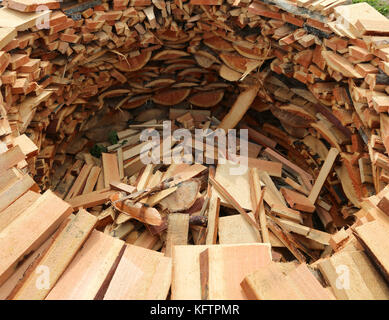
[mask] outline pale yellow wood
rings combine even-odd
[[[166,242],[165,256],[170,257],[172,256],[172,250],[175,245],[186,245],[188,241],[189,223],[189,214],[179,213],[169,214],[168,218],[168,222]]]
[[[59,225],[71,214],[72,210],[71,206],[58,197],[49,190],[36,201],[17,219],[0,232],[0,284],[4,282],[15,270],[16,265],[25,255],[38,248]]]
[[[132,245],[127,245],[123,255],[110,283],[104,298],[104,300],[155,300],[163,300],[167,298],[171,283],[172,265],[171,258],[164,257],[162,253],[142,248]]]
[[[74,218],[63,228],[41,260],[34,270],[32,271],[12,298],[15,300],[41,300],[45,298],[65,270],[93,229],[97,221],[97,217],[90,214],[84,210],[80,210]],[[37,287],[36,283],[38,283],[41,275],[41,268],[48,268],[49,274],[48,286],[41,288]]]
[[[74,258],[71,263],[47,296],[45,300],[91,300],[95,299],[100,289],[107,278],[114,264],[117,260],[124,245],[123,241],[104,234],[98,231],[94,230],[83,247]]]

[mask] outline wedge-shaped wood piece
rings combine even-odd
[[[116,153],[102,153],[102,163],[104,176],[105,188],[109,188],[111,182],[120,182],[120,178],[119,171],[117,155]]]
[[[162,218],[157,209],[150,207],[139,202],[135,203],[132,203],[128,201],[119,201],[115,203],[115,201],[119,200],[123,195],[119,192],[114,192],[110,197],[111,202],[112,202],[115,209],[136,219],[142,222],[157,226],[161,225],[162,221]]]
[[[77,254],[71,263],[62,275],[54,287],[46,297],[47,300],[92,300],[104,294],[105,290],[104,286],[110,281],[123,252],[124,242],[98,231],[94,230],[82,248]]]
[[[164,209],[166,209],[170,212],[183,212],[193,206],[197,198],[198,194],[200,190],[200,182],[196,180],[191,179],[181,183],[174,192],[159,202],[160,206]]]
[[[39,262],[26,278],[16,292],[11,298],[15,300],[43,300],[54,286],[60,277],[69,265],[76,254],[92,231],[97,221],[97,217],[93,216],[84,210],[80,210],[74,218],[69,223],[65,223],[53,242],[43,256]],[[37,284],[41,275],[41,270],[45,269],[49,271],[48,286],[37,287]]]
[[[16,165],[25,159],[25,154],[24,154],[19,146],[15,146],[4,153],[0,154],[0,173],[1,173]]]
[[[143,68],[147,63],[150,60],[152,52],[150,51],[146,51],[146,50],[137,56],[133,57],[124,57],[126,58],[120,60],[115,66],[115,68],[119,69],[120,71],[127,72],[131,72],[136,71]]]
[[[224,90],[215,90],[217,91],[201,92],[193,95],[187,100],[192,104],[199,107],[204,107],[204,108],[216,106],[223,98],[224,94]]]
[[[356,26],[363,36],[364,35],[377,35],[388,36],[389,34],[389,21],[366,20],[362,17],[357,21]]]
[[[295,264],[291,263],[272,263],[246,276],[241,285],[244,291],[250,299],[255,300],[332,300],[334,298],[319,282],[309,270],[306,264],[302,264],[297,267]]]
[[[322,51],[322,55],[325,60],[329,66],[340,73],[344,76],[346,77],[357,78],[363,78],[363,77],[360,73],[356,71],[352,63],[342,56],[330,51]]]
[[[52,192],[48,190],[36,201],[20,216],[4,229],[0,233],[0,284],[4,282],[14,271],[17,264],[22,258],[32,251],[38,248],[54,231],[62,222],[67,217],[71,214],[73,208],[68,204],[58,197]]]
[[[5,188],[0,191],[0,211],[6,208],[30,189],[33,191],[39,192],[40,191],[34,180],[28,175],[24,175],[22,178],[15,181],[10,184]]]
[[[201,288],[202,299],[213,300],[241,300],[246,298],[240,285],[246,275],[268,265],[271,261],[270,244],[242,244],[240,245],[219,245],[213,246],[200,253],[200,266]]]
[[[331,148],[327,156],[325,161],[320,170],[319,174],[309,195],[308,198],[313,204],[315,203],[324,184],[326,180],[328,175],[332,169],[332,167],[334,163],[339,152],[336,148]]]
[[[153,102],[159,104],[167,106],[172,106],[180,103],[186,99],[189,95],[192,89],[188,88],[183,88],[181,89],[167,89],[155,94],[152,98]]]
[[[311,201],[305,196],[301,194],[290,189],[285,188],[281,188],[280,190],[288,203],[293,209],[300,210],[306,212],[310,212],[310,213],[314,212],[316,208],[315,207]]]
[[[21,150],[27,159],[28,158],[35,156],[38,152],[38,148],[32,140],[28,138],[25,134],[24,134],[15,138],[14,141],[15,145],[20,147]]]
[[[382,277],[369,260],[365,253],[361,251],[340,251],[331,257],[318,262],[318,268],[326,280],[331,286],[334,293],[337,299],[346,300],[360,300],[358,299],[378,300],[382,299],[387,300],[389,297],[389,289]]]
[[[5,228],[11,223],[27,209],[41,196],[38,192],[28,191],[19,198],[4,210],[0,212],[0,232]]]
[[[223,186],[235,199],[243,209],[246,209],[251,211],[256,209],[252,207],[250,195],[249,172],[248,168],[246,166],[242,166],[238,163],[236,164],[231,161],[227,161],[223,164],[218,164],[216,169],[215,180]],[[221,204],[227,206],[231,206],[225,198],[223,197],[216,191],[216,193],[221,199]],[[243,172],[239,172],[240,169]]]
[[[172,269],[172,263],[171,258],[163,256],[162,253],[146,249],[132,245],[127,245],[122,257],[105,294],[104,300],[162,300],[166,299],[171,285]]]
[[[218,128],[225,130],[227,132],[228,129],[233,129],[239,122],[250,107],[254,100],[258,92],[259,88],[259,84],[258,84],[248,88],[239,95],[231,108],[228,113],[223,119],[219,125]]]
[[[361,225],[363,226],[356,227],[357,236],[362,242],[367,251],[381,271],[385,277],[389,282],[389,245],[387,240],[389,235],[388,229],[382,224],[378,220]]]

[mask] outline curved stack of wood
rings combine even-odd
[[[387,299],[389,295],[389,188],[389,20],[365,3],[350,5],[347,0],[280,0],[266,1],[174,0],[96,0],[81,2],[60,2],[49,0],[4,0],[0,9],[0,298],[27,299],[261,299]],[[231,162],[208,167],[199,164],[166,166],[144,165],[141,161],[140,129],[162,129],[162,120],[174,120],[175,128],[248,129],[249,137],[248,171],[242,176],[230,176]],[[339,288],[339,274],[346,266],[348,280]],[[89,153],[93,146],[103,152],[101,158],[92,157]]]

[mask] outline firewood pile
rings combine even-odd
[[[389,20],[365,3],[350,4],[348,0],[233,0],[121,0],[105,1],[3,0],[0,12],[0,299],[389,299],[389,293]],[[181,163],[164,162],[165,156],[175,150],[181,155],[184,150],[180,138],[163,135],[168,124],[170,133],[185,129],[190,134],[189,161]],[[248,139],[238,135],[235,155],[227,152],[232,136],[218,143],[219,149],[208,141],[218,129],[248,131]],[[152,143],[143,139],[143,133],[158,133],[157,141],[161,146],[150,164],[143,161]],[[207,140],[199,140],[194,132],[208,130]],[[245,170],[239,174],[230,173],[241,166],[243,160]]]

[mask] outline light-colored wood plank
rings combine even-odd
[[[168,258],[172,256],[172,248],[176,245],[186,245],[188,241],[189,223],[189,214],[179,213],[174,214],[169,214],[168,219],[168,223],[166,241],[166,245],[165,254]]]
[[[109,188],[111,182],[120,182],[120,177],[118,165],[117,154],[115,153],[102,153],[102,165],[103,169],[104,177],[105,188]]]
[[[2,283],[13,273],[18,262],[26,255],[40,246],[48,237],[62,222],[67,217],[71,214],[73,208],[68,204],[58,197],[52,192],[48,190],[24,212],[21,216],[0,232],[0,283]]]
[[[82,248],[75,257],[49,294],[47,295],[46,300],[92,300],[96,298],[104,283],[112,277],[116,262],[120,259],[124,242],[120,240],[104,234],[98,231],[94,230]]]
[[[318,176],[308,197],[308,198],[313,204],[315,203],[324,184],[326,180],[328,175],[330,172],[339,152],[336,148],[331,148],[321,168]]]
[[[127,245],[125,250],[105,295],[103,300],[162,300],[166,299],[171,285],[172,263],[171,258],[165,257],[161,253],[132,245]]]
[[[226,245],[221,245],[213,246],[208,248],[200,254],[200,270],[202,293],[202,299],[213,300],[238,300],[247,299],[240,285],[246,275],[259,269],[265,266],[271,262],[270,244],[256,244]]]
[[[19,198],[4,210],[0,212],[0,232],[32,205],[40,196],[40,194],[32,191],[28,191]]]
[[[23,282],[23,283],[12,297],[13,300],[43,300],[54,286],[60,277],[71,262],[74,257],[92,231],[97,221],[97,217],[90,214],[84,210],[80,210],[74,218],[70,222],[65,224],[62,229],[40,261]],[[41,270],[49,270],[47,286],[39,287],[37,285],[41,276]]]

